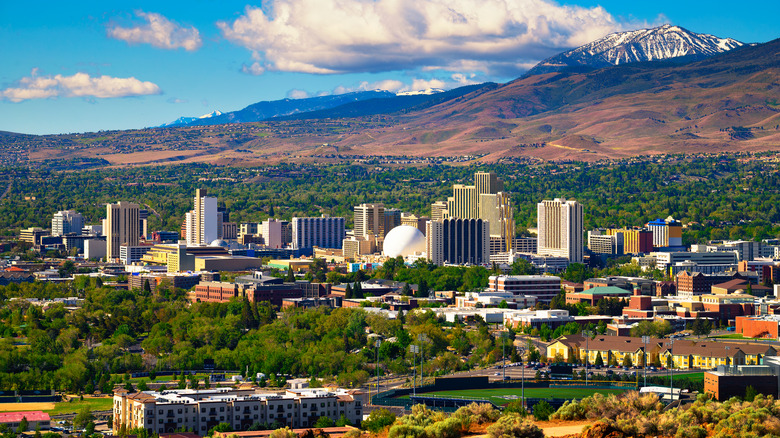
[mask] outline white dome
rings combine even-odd
[[[209,245],[209,246],[214,247],[221,247],[228,248],[229,246],[229,244],[225,241],[221,239],[215,239],[217,240],[213,240]]]
[[[426,239],[423,233],[415,227],[404,225],[393,228],[385,237],[383,247],[383,255],[390,257],[395,257],[400,256],[405,257],[413,254],[417,252],[424,252],[426,247]]]

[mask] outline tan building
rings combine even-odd
[[[447,202],[443,201],[435,201],[431,206],[431,221],[436,221],[450,217],[447,209]]]
[[[371,234],[378,237],[383,237],[385,234],[385,217],[383,204],[362,204],[354,207],[354,236],[365,236]]]
[[[170,433],[180,429],[191,429],[202,437],[213,427],[221,423],[227,423],[234,431],[247,431],[253,424],[271,424],[276,423],[293,428],[308,427],[324,416],[336,421],[343,415],[354,424],[359,424],[363,415],[362,393],[358,391],[339,390],[329,390],[321,388],[290,390],[280,393],[264,392],[257,388],[239,389],[225,388],[202,390],[170,390],[162,392],[148,391],[129,394],[124,390],[115,391],[113,407],[113,434],[118,434],[123,425],[127,429],[142,428],[155,433]]]

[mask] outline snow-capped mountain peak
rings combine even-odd
[[[219,116],[223,114],[221,111],[217,110],[216,110],[212,112],[198,117],[198,119],[204,119]]]
[[[720,38],[712,35],[695,33],[678,26],[666,24],[655,28],[613,33],[595,41],[544,60],[528,72],[528,75],[546,73],[576,66],[603,67],[628,63],[659,60],[681,57],[704,58],[742,46],[742,42],[729,38]]]
[[[408,91],[395,93],[398,96],[422,95],[430,95],[443,92],[445,91],[443,89],[435,88],[428,88],[424,90]]]

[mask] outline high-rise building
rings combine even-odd
[[[74,210],[66,210],[64,211],[60,211],[54,214],[52,220],[52,236],[62,236],[66,234],[74,234],[81,235],[84,224],[84,220],[82,215]]]
[[[557,198],[553,200],[545,200],[537,204],[538,254],[568,258],[571,263],[581,263],[583,259],[583,206],[576,201]]]
[[[455,184],[453,187],[453,196],[448,198],[448,211],[449,217],[452,217],[464,219],[473,219],[478,217],[478,200],[477,191],[475,186],[468,186],[461,184]]]
[[[470,264],[475,265],[489,262],[490,252],[488,223],[480,219],[469,219],[450,218],[439,221],[431,221],[426,224],[426,250],[427,256],[435,265],[452,264]]]
[[[140,231],[139,204],[121,201],[114,204],[107,204],[107,211],[104,228],[104,233],[106,236],[106,259],[116,259],[120,257],[120,246],[124,245],[137,246],[139,242]]]
[[[261,223],[261,228],[260,233],[263,237],[266,246],[273,248],[281,248],[284,246],[282,237],[284,224],[285,222],[270,218]]]
[[[365,236],[371,234],[377,237],[384,237],[385,233],[384,225],[385,223],[384,204],[362,204],[354,207],[354,236]]]
[[[401,220],[401,225],[406,225],[414,227],[419,229],[424,234],[426,230],[426,223],[431,219],[425,216],[419,217],[413,214],[407,215],[402,215]]]
[[[394,228],[401,225],[401,210],[394,208],[386,208],[384,211],[384,234],[386,235]]]
[[[447,209],[447,202],[443,201],[435,201],[431,206],[431,220],[436,221],[447,218],[449,215]]]
[[[219,238],[221,224],[220,226],[217,207],[217,198],[212,197],[208,197],[205,189],[196,189],[196,194],[194,200],[194,209],[190,212],[186,214],[186,226],[187,230],[186,235],[187,244],[192,246],[201,245],[206,245]]]
[[[475,186],[478,195],[485,194],[495,194],[504,191],[503,184],[503,180],[497,176],[496,172],[477,172],[475,175]]]
[[[629,254],[642,254],[651,252],[654,250],[653,245],[653,232],[644,228],[631,228],[629,229],[607,229],[605,233],[609,235],[622,234],[623,236],[624,248],[624,253]]]
[[[292,220],[292,245],[293,249],[307,249],[315,247],[328,248],[340,248],[346,236],[345,229],[345,218],[341,217],[331,217],[324,215],[321,217],[294,217]]]
[[[504,252],[514,249],[512,246],[515,226],[512,203],[509,194],[505,192],[500,192],[493,194],[479,194],[479,218],[488,221],[489,225],[491,239],[502,239],[506,243],[500,252]]]

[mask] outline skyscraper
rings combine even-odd
[[[52,220],[52,236],[61,236],[73,233],[81,235],[84,224],[83,216],[74,210],[66,210],[64,211],[60,211],[54,214]]]
[[[581,263],[583,259],[583,206],[576,201],[559,198],[552,200],[544,200],[537,205],[538,247],[538,254],[551,256],[566,257],[573,263]]]
[[[384,237],[385,233],[384,225],[385,221],[384,208],[383,204],[362,204],[354,207],[354,236],[365,236],[372,233],[376,238]]]
[[[341,217],[329,217],[324,215],[321,217],[294,217],[292,220],[292,245],[293,249],[310,249],[316,246],[322,248],[339,248],[346,236],[345,231],[345,218]]]
[[[488,263],[490,254],[488,222],[478,219],[468,219],[451,218],[438,221],[431,221],[426,224],[426,255],[435,265],[442,265],[446,263],[455,264],[476,264]]]
[[[107,212],[104,227],[104,233],[106,236],[106,259],[115,259],[120,257],[120,245],[126,245],[135,246],[139,244],[140,229],[139,210],[139,204],[121,201],[115,204],[107,204]]]
[[[196,194],[194,198],[194,209],[186,214],[186,226],[187,230],[186,235],[187,244],[192,246],[201,245],[206,245],[219,238],[221,224],[218,216],[217,203],[217,198],[208,197],[205,189],[196,189]]]

